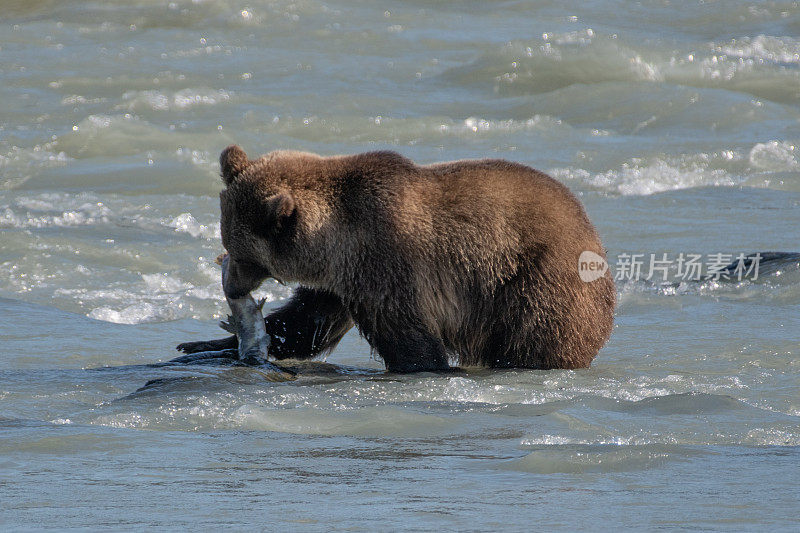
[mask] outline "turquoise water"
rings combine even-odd
[[[331,154],[391,148],[421,163],[462,158],[503,157],[543,169],[570,187],[583,201],[614,261],[625,254],[709,255],[800,250],[800,3],[775,1],[511,2],[128,1],[26,1],[3,2],[0,44],[0,524],[3,529],[186,527],[299,530],[461,530],[754,529],[797,530],[800,499],[800,270],[795,259],[765,265],[758,279],[661,282],[621,279],[615,332],[590,369],[578,371],[469,371],[462,376],[386,376],[359,336],[351,332],[324,365],[306,366],[296,382],[271,383],[256,371],[237,368],[147,366],[174,357],[178,342],[222,336],[216,322],[227,313],[219,286],[218,153],[234,141],[253,155],[284,147]],[[292,289],[269,281],[258,292],[276,307]]]

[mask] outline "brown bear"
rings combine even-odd
[[[579,257],[585,250],[606,258],[600,239],[578,199],[565,186],[541,172],[517,163],[492,159],[419,165],[390,150],[330,158],[296,151],[277,151],[251,161],[237,145],[223,150],[220,160],[225,189],[220,193],[222,242],[231,259],[225,293],[234,299],[250,292],[267,278],[299,284],[290,300],[265,318],[266,328],[272,339],[270,354],[278,359],[309,359],[330,351],[354,324],[392,373],[448,370],[450,359],[461,365],[497,368],[567,369],[587,367],[611,334],[616,293],[610,272],[585,283],[579,275]],[[236,347],[235,337],[183,344],[178,349],[188,352]]]

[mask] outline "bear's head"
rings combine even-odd
[[[242,297],[256,288],[267,278],[272,277],[282,281],[294,281],[297,259],[294,253],[298,239],[298,222],[300,215],[286,165],[274,164],[270,156],[256,160],[249,160],[240,146],[232,145],[225,149],[220,156],[221,175],[226,188],[220,192],[222,242],[230,257],[226,282],[224,289],[226,296],[233,298]]]

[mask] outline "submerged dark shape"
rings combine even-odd
[[[757,262],[759,276],[770,275],[785,269],[795,269],[800,268],[800,253],[794,252],[759,252],[747,255],[740,266],[738,260],[732,262],[721,270],[718,276],[706,276],[702,281],[707,281],[713,279],[737,279],[737,268],[750,272],[754,267]]]

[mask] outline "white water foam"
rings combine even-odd
[[[17,228],[35,228],[81,226],[109,223],[113,211],[101,201],[99,197],[90,193],[81,193],[74,195],[58,193],[44,193],[35,197],[19,197],[14,202],[4,205],[0,205],[0,227]]]
[[[800,40],[787,36],[775,37],[761,34],[755,37],[744,37],[740,39],[734,39],[725,44],[715,46],[715,50],[729,56],[761,62],[769,62],[800,65]]]
[[[625,196],[649,195],[667,191],[709,186],[735,186],[745,181],[745,177],[734,175],[721,166],[743,159],[739,153],[731,150],[712,154],[698,154],[690,156],[668,157],[632,158],[618,168],[596,173],[580,168],[556,168],[549,171],[552,176],[567,182],[576,180],[591,188]]]
[[[220,227],[219,223],[209,224],[202,224],[197,221],[191,213],[182,213],[165,224],[169,227],[175,228],[176,231],[186,233],[196,238],[200,238],[217,241],[221,239]]]
[[[624,196],[644,196],[668,191],[711,186],[733,187],[746,184],[756,186],[771,187],[773,182],[763,178],[771,173],[793,173],[800,172],[797,143],[785,140],[774,140],[756,144],[748,152],[742,153],[736,149],[722,150],[717,152],[668,156],[635,157],[625,162],[618,168],[595,173],[582,168],[555,168],[548,171],[552,176],[566,182],[576,181],[590,188]],[[790,186],[785,177],[773,185],[783,187]]]
[[[798,162],[797,155],[800,151],[796,144],[785,141],[773,140],[765,143],[757,143],[751,150],[748,157],[751,165],[755,169],[775,172],[790,171],[800,171],[800,162]]]
[[[141,111],[146,109],[158,111],[178,111],[199,106],[213,106],[231,100],[232,94],[228,91],[220,89],[200,88],[196,89],[189,88],[170,93],[157,90],[135,91],[129,91],[123,94],[123,99],[127,102],[116,107],[130,111]]]
[[[87,316],[94,319],[113,323],[124,324],[136,324],[150,322],[170,320],[177,318],[175,311],[168,305],[140,302],[118,310],[107,307],[101,307],[92,310]]]

